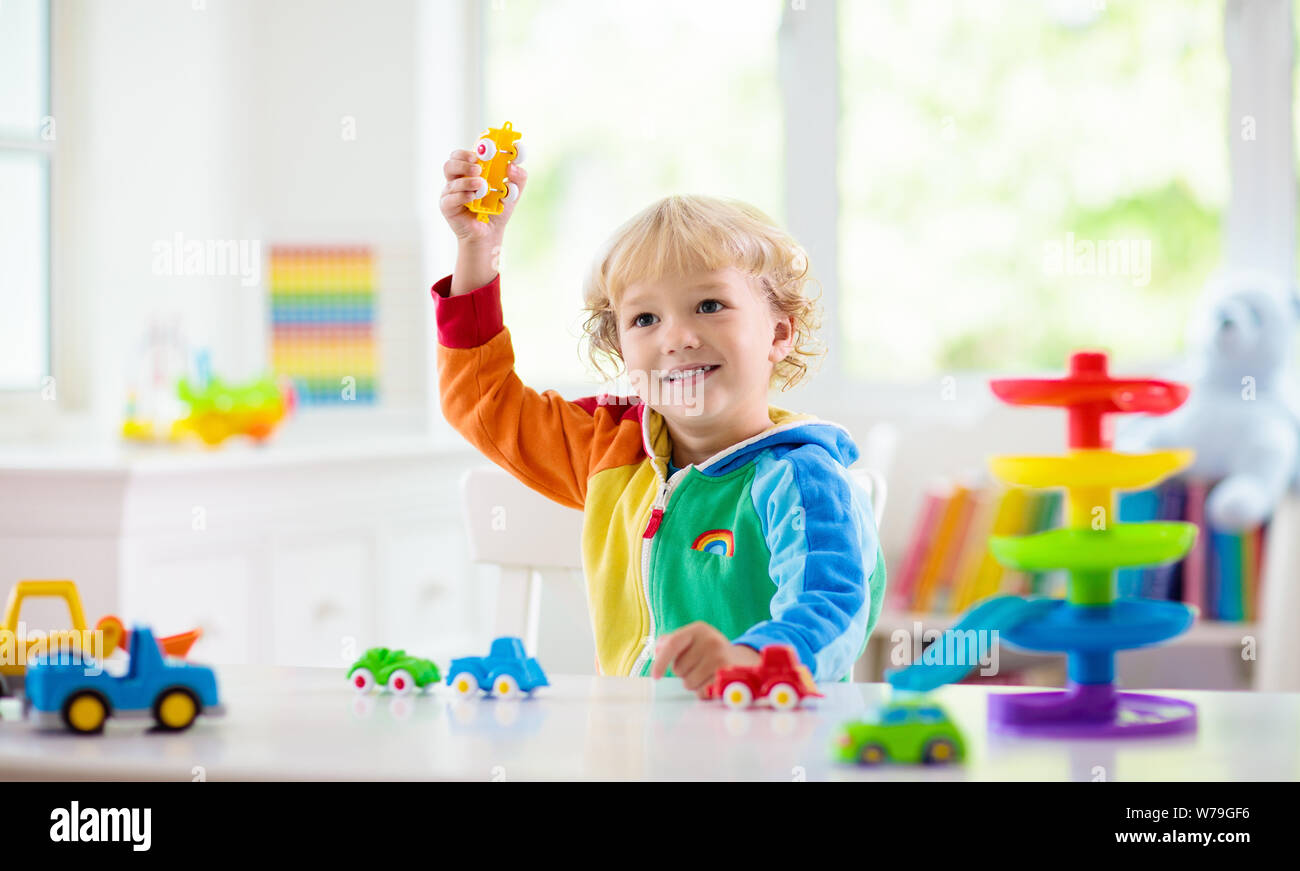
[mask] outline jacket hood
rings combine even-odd
[[[814,415],[795,412],[769,405],[769,416],[773,425],[763,432],[719,452],[696,466],[701,473],[711,476],[721,476],[749,462],[761,451],[780,446],[798,447],[811,444],[820,446],[837,462],[847,468],[859,459],[859,450],[846,429],[841,425],[818,418]],[[643,403],[641,419],[643,447],[648,455],[653,458],[656,469],[666,477],[667,461],[671,454],[671,438],[663,415]]]

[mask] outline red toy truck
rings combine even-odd
[[[805,697],[822,697],[808,669],[800,663],[794,649],[787,645],[770,645],[762,649],[758,666],[736,666],[720,669],[711,688],[710,698],[721,698],[729,708],[740,709],[766,698],[776,710],[789,710],[797,707]]]

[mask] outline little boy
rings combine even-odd
[[[818,308],[805,294],[808,266],[799,246],[760,211],[740,203],[704,197],[670,197],[652,205],[618,230],[594,264],[585,292],[590,357],[598,372],[603,360],[625,365],[635,396],[599,396],[567,401],[553,390],[537,394],[517,378],[509,332],[503,325],[496,257],[519,196],[486,224],[464,207],[484,191],[472,153],[457,150],[446,163],[441,210],[459,240],[455,271],[435,284],[441,402],[446,419],[485,455],[530,487],[562,505],[584,510],[582,549],[599,669],[605,675],[674,675],[703,698],[720,667],[759,662],[758,651],[768,644],[790,644],[818,681],[847,678],[879,615],[885,587],[885,568],[868,499],[846,470],[859,453],[843,427],[768,405],[767,394],[774,382],[787,389],[805,375]],[[508,176],[523,193],[527,172],[513,164]]]

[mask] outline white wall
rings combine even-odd
[[[155,240],[257,239],[265,250],[274,241],[373,241],[381,251],[380,319],[384,402],[390,408],[421,409],[427,400],[425,329],[427,283],[420,262],[417,70],[418,5],[412,0],[383,3],[208,0],[201,7],[164,0],[126,0],[109,4],[72,0],[55,1],[55,116],[58,122],[56,198],[56,295],[66,307],[57,340],[71,404],[91,411],[95,436],[110,438],[120,422],[132,349],[154,312],[179,313],[191,342],[212,346],[214,369],[235,378],[254,374],[266,366],[262,287],[248,287],[238,275],[170,276],[154,274]]]
[[[129,0],[120,4],[66,3],[56,6],[56,66],[59,70],[54,110],[58,124],[55,251],[63,279],[53,291],[76,305],[73,315],[58,326],[76,338],[56,341],[57,347],[84,350],[87,400],[98,432],[110,431],[118,421],[124,396],[124,370],[130,348],[151,310],[180,312],[196,341],[210,340],[218,356],[232,356],[238,330],[230,300],[244,292],[237,277],[166,277],[153,274],[153,242],[181,232],[188,238],[239,238],[236,229],[248,198],[242,181],[248,173],[231,141],[239,104],[241,71],[231,47],[245,30],[240,6],[224,5],[199,12],[186,5]]]

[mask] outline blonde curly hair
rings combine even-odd
[[[825,347],[814,338],[821,325],[820,298],[809,298],[805,292],[811,280],[807,256],[795,240],[759,209],[736,200],[694,195],[675,195],[654,202],[615,231],[594,262],[584,286],[584,335],[588,361],[603,378],[610,379],[601,363],[614,363],[616,377],[623,365],[616,308],[629,284],[734,267],[756,280],[776,315],[794,319],[792,352],[774,365],[769,387],[779,384],[783,392],[798,384],[807,374],[809,361],[825,353]]]

